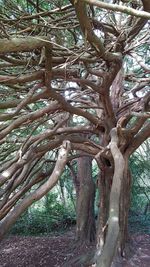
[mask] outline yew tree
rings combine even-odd
[[[6,234],[11,226],[24,211],[34,202],[40,199],[56,184],[66,165],[71,163],[73,159],[82,155],[96,159],[100,172],[97,183],[100,193],[100,199],[96,241],[97,245],[93,262],[102,267],[110,266],[117,247],[123,256],[128,232],[127,225],[130,200],[131,174],[128,165],[129,157],[150,135],[150,126],[149,122],[150,114],[150,94],[149,90],[150,78],[150,69],[148,65],[149,49],[149,38],[150,0],[109,0],[105,1],[93,0],[50,1],[32,0],[1,0],[0,6],[0,145],[0,240]]]

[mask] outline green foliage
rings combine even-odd
[[[144,158],[143,155],[138,154],[140,153],[135,153],[131,158],[130,162],[130,166],[132,174],[133,179],[132,181],[132,185],[131,204],[131,209],[137,210],[141,210],[140,211],[144,209],[146,204],[149,200],[150,187],[149,180],[150,164],[147,158]]]
[[[149,150],[149,143],[147,140],[132,156],[130,160],[130,166],[132,174],[132,185],[131,198],[131,202],[129,218],[129,222],[130,230],[135,232],[136,231],[141,232],[150,233],[150,208],[146,208],[150,206],[150,188],[149,175],[150,171]]]
[[[72,205],[68,199],[68,205],[66,208],[64,205],[60,200],[58,202],[58,193],[53,192],[49,192],[41,201],[36,204],[36,203],[29,208],[17,221],[16,223],[11,230],[11,234],[32,235],[44,235],[52,232],[53,231],[63,231],[71,225],[75,223],[75,214]]]
[[[130,232],[137,232],[150,234],[150,213],[146,215],[142,214],[131,213],[129,217],[129,226]]]

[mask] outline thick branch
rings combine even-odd
[[[145,11],[136,10],[136,9],[121,5],[105,3],[101,1],[97,0],[85,0],[83,1],[91,5],[95,5],[96,6],[104,9],[113,11],[117,11],[128,14],[129,15],[130,15],[143,18],[150,19],[150,13],[149,13]]]
[[[143,143],[146,139],[150,137],[150,124],[148,121],[144,128],[132,139],[132,140],[129,144],[128,149],[126,151],[127,154],[130,155]]]
[[[3,237],[8,230],[11,226],[24,211],[34,202],[40,199],[54,187],[63,171],[64,168],[67,161],[67,157],[70,150],[70,142],[68,141],[64,141],[62,146],[59,152],[58,158],[54,169],[51,175],[48,180],[35,191],[21,201],[8,215],[8,216],[3,219],[0,224],[0,239],[1,241]]]
[[[75,8],[77,16],[79,20],[80,26],[85,38],[85,43],[88,39],[88,41],[91,45],[102,58],[109,61],[114,61],[121,62],[122,58],[120,54],[116,53],[117,54],[113,53],[106,51],[105,52],[105,48],[100,38],[94,33],[90,20],[87,15],[85,1],[77,1],[73,0],[70,2],[72,2]]]
[[[134,25],[131,29],[128,34],[128,38],[127,42],[132,42],[130,41],[134,39],[133,38],[137,35],[147,22],[147,18],[141,18],[137,19],[137,20]],[[142,0],[144,10],[148,13],[149,11],[150,13],[150,1],[148,0]]]
[[[24,116],[18,118],[15,120],[8,126],[3,130],[0,133],[0,139],[4,138],[4,137],[14,129],[18,128],[21,125],[25,123],[28,123],[37,119],[46,114],[53,113],[60,108],[59,104],[54,103],[51,105],[49,105],[40,110],[32,112],[26,115],[22,115]]]
[[[50,50],[52,47],[50,43],[48,38],[41,36],[37,36],[39,37],[31,37],[19,38],[5,39],[1,39],[0,42],[0,54],[4,54],[13,52],[30,51],[34,49],[41,48],[44,46],[48,46]]]
[[[111,137],[110,148],[114,161],[115,168],[114,169],[114,173],[112,186],[111,190],[110,197],[108,225],[108,230],[105,243],[101,254],[98,259],[96,267],[110,267],[116,250],[118,238],[119,236],[119,204],[121,187],[121,183],[123,176],[124,168],[125,162],[124,164],[124,159],[117,145],[118,141],[117,131],[115,127],[111,132]]]

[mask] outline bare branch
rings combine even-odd
[[[85,2],[91,5],[94,5],[100,8],[103,8],[107,10],[117,11],[120,12],[130,15],[137,17],[145,18],[146,19],[150,19],[150,15],[149,12],[137,10],[136,9],[121,5],[105,3],[101,1],[97,0],[82,0]]]
[[[67,161],[67,157],[69,153],[71,147],[70,146],[70,142],[68,141],[64,141],[62,146],[59,152],[58,158],[54,169],[48,180],[36,190],[32,193],[24,198],[10,213],[10,214],[1,221],[0,226],[0,240],[2,239],[5,233],[17,219],[33,202],[38,200],[42,198],[46,193],[52,189],[57,182],[59,178],[62,173],[64,168]]]
[[[50,42],[45,42],[50,40],[49,39],[49,38],[37,36],[38,37],[32,37],[18,38],[14,38],[7,40],[9,39],[1,39],[0,42],[0,54],[4,54],[14,52],[26,51],[30,51],[34,49],[41,48],[44,46],[48,46],[51,51],[52,46],[51,46]]]

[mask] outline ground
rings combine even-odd
[[[8,237],[0,243],[0,267],[37,267],[41,266],[46,267],[63,267],[61,266],[70,267],[82,267],[83,265],[72,264],[70,261],[73,258],[81,254],[85,251],[85,248],[75,248],[74,231],[69,231],[66,233],[53,236],[41,237],[33,237],[11,236]],[[119,267],[150,267],[150,236],[145,234],[143,235],[139,235],[135,234],[137,235],[133,235],[129,246],[129,250],[128,257],[121,262],[120,263],[120,259],[112,266]],[[89,251],[92,250],[90,246]]]

